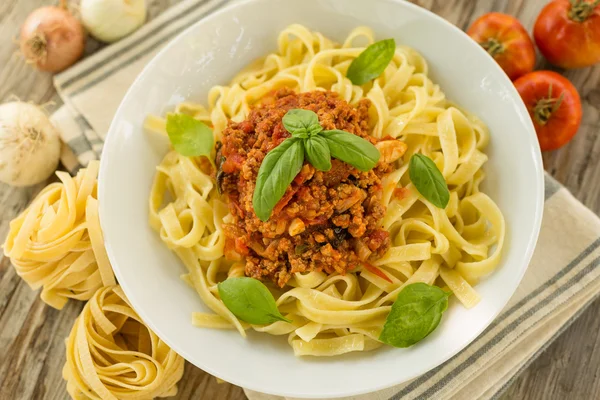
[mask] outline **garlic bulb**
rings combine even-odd
[[[118,40],[128,35],[139,28],[146,20],[146,0],[81,0],[80,11],[83,24],[92,36],[101,41],[110,43]]]
[[[58,132],[51,123],[45,112],[35,105],[22,102],[10,102],[0,106],[0,181],[15,186],[26,186],[36,184],[45,180],[55,171],[59,160],[61,144]]]

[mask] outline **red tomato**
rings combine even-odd
[[[554,0],[544,7],[536,20],[534,28],[534,37],[537,45],[543,55],[553,64],[563,68],[577,68],[589,66],[600,62],[600,0]]]
[[[517,19],[509,15],[494,12],[485,14],[476,20],[467,31],[467,34],[480,44],[498,63],[507,74],[512,81],[529,72],[533,71],[535,62],[535,51],[533,43],[526,30]]]
[[[535,127],[540,146],[543,151],[556,149],[567,143],[577,133],[582,117],[582,111],[580,97],[575,87],[563,76],[551,71],[536,71],[523,76],[513,83],[519,92],[529,112]]]

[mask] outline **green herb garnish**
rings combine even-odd
[[[300,255],[304,253],[304,252],[308,250],[309,246],[305,244],[295,245],[295,253],[296,255]]]
[[[362,85],[379,76],[385,69],[394,56],[396,47],[394,39],[386,39],[372,44],[359,54],[357,58],[353,60],[349,67],[346,75],[354,85]]]
[[[449,293],[436,286],[431,286],[424,283],[413,283],[402,289],[393,305],[390,313],[386,319],[384,326],[379,338],[383,343],[402,348],[411,346],[428,336],[439,325],[443,312],[447,309]]]
[[[268,220],[275,206],[283,196],[287,189],[301,169],[305,158],[318,170],[327,171],[331,169],[331,156],[353,166],[362,171],[367,171],[375,167],[380,158],[380,154],[376,147],[367,140],[348,132],[340,130],[324,130],[319,123],[317,114],[310,110],[292,109],[286,113],[282,120],[283,126],[293,135],[267,154],[260,167],[253,196],[253,207],[256,215],[263,221]]]
[[[272,210],[285,193],[287,189],[301,169],[304,161],[304,147],[301,139],[293,138],[288,138],[275,148],[268,153],[264,159],[259,170],[253,197],[253,206],[256,214],[262,221],[266,221],[270,217]]]
[[[326,139],[322,136],[317,135],[308,138],[305,142],[305,146],[306,156],[307,160],[318,170],[325,171],[329,171],[331,168],[331,155],[330,148]]]
[[[360,170],[366,172],[373,168],[378,162],[380,157],[380,153],[378,149],[368,141],[356,135],[340,130],[329,130],[322,133],[323,136],[327,141],[332,156],[351,165]]]
[[[409,164],[409,175],[411,180],[420,194],[437,207],[443,209],[447,206],[450,196],[449,190],[442,174],[433,161],[428,157],[422,154],[416,153],[411,158]]]
[[[167,118],[166,130],[170,141],[176,151],[181,154],[188,157],[205,156],[209,158],[214,144],[213,133],[208,126],[188,115],[182,114],[170,114]]]
[[[293,137],[306,138],[321,132],[323,129],[319,123],[317,114],[310,110],[298,109],[291,109],[286,113],[282,119],[282,122],[286,130],[291,133]]]
[[[273,323],[278,321],[291,322],[280,313],[276,305],[274,298],[265,285],[256,279],[245,277],[230,278],[218,284],[218,289],[220,297],[227,308],[238,318],[248,323],[258,325],[264,325]]]

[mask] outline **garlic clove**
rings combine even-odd
[[[27,186],[36,184],[44,181],[53,173],[58,165],[59,160],[61,143],[58,132],[52,124],[44,111],[35,105],[22,102],[12,102],[0,105],[0,181],[15,186]]]

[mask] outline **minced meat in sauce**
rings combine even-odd
[[[365,173],[337,159],[332,159],[332,169],[326,172],[319,171],[305,161],[302,169],[274,209],[269,221],[263,222],[254,213],[252,199],[259,168],[266,154],[290,136],[282,124],[282,118],[290,109],[297,108],[312,110],[318,115],[320,124],[325,130],[340,129],[362,137],[375,144],[376,140],[368,135],[368,116],[369,100],[361,100],[355,108],[332,92],[318,91],[297,94],[286,88],[267,95],[258,106],[251,110],[246,120],[240,123],[230,122],[223,134],[222,145],[217,156],[222,171],[219,181],[223,193],[228,197],[233,223],[223,225],[227,237],[225,255],[230,259],[245,260],[245,275],[261,280],[272,280],[282,288],[296,272],[324,271],[329,274],[336,272],[343,274],[364,262],[379,258],[390,246],[389,233],[379,227],[386,210],[382,203],[382,177],[391,170],[391,165],[381,162],[373,169]]]

